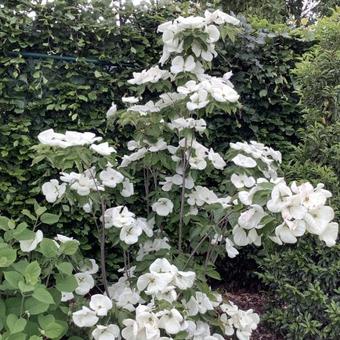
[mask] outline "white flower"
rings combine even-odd
[[[308,232],[309,232],[316,235],[321,235],[327,227],[330,221],[334,220],[334,211],[331,207],[327,206],[321,206],[320,208],[311,210],[305,215],[304,220],[305,220],[307,224],[307,228]]]
[[[306,226],[305,222],[301,220],[297,220],[293,221],[285,220],[283,223],[276,227],[275,232],[275,234],[277,238],[270,238],[276,243],[280,244],[284,243],[293,244],[297,242],[297,237],[298,237],[302,236],[305,232],[306,228]]]
[[[84,273],[91,274],[91,275],[97,273],[99,269],[99,267],[95,260],[93,259],[86,259],[86,260],[79,268],[80,271]]]
[[[36,234],[35,232],[35,236],[33,239],[25,240],[21,240],[19,241],[20,245],[20,249],[24,252],[30,252],[34,250],[35,250],[38,245],[43,239],[43,233],[41,230],[37,230]]]
[[[194,69],[196,65],[193,56],[190,56],[185,59],[181,56],[177,56],[172,60],[172,64],[170,69],[172,73],[177,74],[181,72],[192,72]]]
[[[121,189],[120,194],[124,197],[129,197],[133,195],[134,193],[134,186],[132,182],[127,178],[126,177],[122,183],[123,185],[122,191]]]
[[[129,311],[134,311],[135,309],[134,305],[140,302],[141,300],[140,296],[135,289],[132,289],[128,287],[124,287],[117,295],[115,299],[117,306],[125,309]]]
[[[234,258],[239,254],[238,250],[234,247],[234,243],[228,238],[225,239],[226,245],[226,250],[229,258]]]
[[[134,140],[130,140],[129,142],[128,140],[127,146],[128,150],[132,151],[136,149],[139,149],[141,146],[139,142]]]
[[[85,272],[83,273],[78,273],[74,275],[77,281],[78,285],[78,286],[75,290],[76,294],[81,295],[85,295],[94,287],[95,283],[93,278],[90,273]]]
[[[73,237],[69,237],[59,234],[57,234],[57,235],[54,239],[60,242],[61,243],[63,243],[71,241],[75,242],[79,244],[79,241],[75,240]]]
[[[122,99],[123,103],[134,104],[139,102],[139,98],[131,96],[129,97],[122,97]]]
[[[247,236],[246,231],[242,228],[240,226],[236,225],[233,229],[233,240],[236,245],[241,246],[245,246],[249,244],[249,240]]]
[[[223,170],[226,165],[226,163],[223,159],[219,154],[214,152],[213,149],[210,149],[208,154],[208,158],[212,163],[215,169]]]
[[[156,298],[159,300],[164,300],[170,303],[171,303],[177,300],[177,294],[174,286],[167,286],[163,291],[159,292],[156,294]]]
[[[103,316],[107,315],[108,311],[112,308],[112,303],[111,299],[104,295],[100,294],[94,294],[96,295],[92,295],[91,298],[89,305],[91,309],[95,311],[98,316]]]
[[[170,214],[173,210],[174,205],[173,204],[170,199],[164,198],[160,198],[159,200],[152,204],[152,210],[156,212],[159,216],[166,216]]]
[[[232,174],[231,179],[232,184],[237,188],[239,189],[245,187],[249,188],[253,187],[256,183],[255,179],[251,176],[243,175],[244,174],[239,175],[235,174]]]
[[[338,230],[339,228],[338,223],[334,222],[330,222],[319,236],[319,238],[320,240],[325,242],[328,247],[330,247],[335,246],[338,235]]]
[[[142,230],[139,224],[135,223],[134,223],[130,225],[125,225],[121,228],[120,235],[120,240],[121,240],[127,244],[134,244],[138,242],[138,237],[142,234]]]
[[[173,274],[169,273],[157,273],[153,272],[151,273],[147,273],[140,276],[137,281],[137,287],[139,291],[145,291],[146,294],[151,295],[159,293],[163,291],[173,279]]]
[[[119,339],[120,337],[120,330],[118,326],[114,324],[110,324],[106,326],[101,325],[97,325],[95,329],[91,332],[92,337],[96,340],[112,340]]]
[[[184,290],[185,290],[192,287],[196,278],[196,276],[195,272],[189,271],[186,272],[182,271],[176,271],[173,281],[174,285],[178,287],[179,289]]]
[[[135,215],[131,212],[129,211],[127,207],[123,206],[118,206],[116,207],[107,209],[104,214],[105,228],[110,228],[113,226],[117,228],[121,228],[124,226],[129,226],[134,224],[135,222]]]
[[[106,118],[109,119],[113,117],[114,117],[114,116],[117,111],[117,105],[113,103],[112,104],[110,108],[107,112],[106,114]]]
[[[72,314],[72,319],[75,324],[79,327],[92,327],[97,323],[99,319],[96,315],[96,313],[87,307],[83,306],[81,310],[77,311]]]
[[[285,182],[281,182],[274,186],[274,187],[271,194],[271,198],[267,203],[267,207],[269,211],[274,212],[280,212],[290,204],[291,202],[292,193],[290,189],[286,184]]]
[[[159,138],[156,143],[147,143],[150,145],[148,149],[148,151],[152,152],[156,152],[164,150],[168,149],[167,148],[167,144],[164,140],[163,138]]]
[[[149,113],[158,112],[160,111],[160,107],[157,106],[154,102],[150,100],[144,105],[134,105],[130,107],[129,107],[127,111],[131,111],[140,113],[141,116],[145,116]]]
[[[183,320],[183,316],[181,315],[177,309],[174,308],[170,310],[171,311],[166,310],[159,313],[161,316],[159,322],[159,327],[165,329],[165,331],[169,334],[175,334],[179,333],[182,329],[182,325],[181,324]]]
[[[106,169],[100,172],[99,177],[102,181],[103,185],[107,187],[114,188],[118,185],[116,184],[122,183],[124,179],[124,176],[119,172],[108,166]]]
[[[62,302],[66,302],[71,300],[74,299],[74,294],[69,292],[61,292],[61,300]]]
[[[99,154],[103,156],[108,156],[113,153],[117,153],[116,152],[115,148],[109,146],[108,142],[104,142],[106,143],[97,144],[93,144],[89,147],[93,150]]]
[[[81,207],[83,208],[84,212],[89,213],[93,212],[92,211],[93,204],[92,200],[88,200],[90,201],[86,203]]]
[[[255,160],[254,159],[247,156],[241,155],[243,154],[239,154],[233,158],[232,161],[237,165],[241,167],[248,168],[252,168],[256,167],[257,164]]]
[[[44,183],[42,186],[42,191],[45,196],[46,200],[51,203],[54,203],[57,199],[62,197],[66,190],[66,183],[59,184],[58,180],[54,179],[53,179],[48,182]]]
[[[42,132],[38,135],[38,138],[41,143],[46,145],[59,147],[61,148],[65,148],[73,146],[81,146],[91,144],[102,139],[101,137],[96,137],[96,135],[90,132],[86,132],[82,133],[74,131],[68,131],[64,134],[59,133],[55,133],[53,129],[49,129]]]
[[[262,228],[262,225],[258,225],[263,217],[267,215],[264,211],[262,207],[259,205],[255,204],[250,206],[251,208],[244,212],[239,216],[238,222],[239,226],[245,229],[260,228]]]
[[[201,292],[196,292],[195,297],[193,296],[192,295],[188,302],[184,303],[185,306],[188,311],[188,315],[193,316],[197,315],[199,313],[204,314],[208,311],[214,309],[211,302],[206,294]]]
[[[155,66],[141,72],[133,72],[133,79],[128,80],[128,83],[132,84],[139,85],[150,82],[151,83],[156,83],[160,80],[162,79],[166,79],[170,77],[170,75],[168,71],[159,69],[159,67]]]
[[[127,319],[123,320],[123,325],[126,326],[122,331],[122,335],[124,339],[129,340],[137,340],[138,338],[139,328],[138,324],[135,320],[131,319]]]
[[[236,25],[236,26],[240,24],[240,21],[236,18],[225,13],[219,10],[217,10],[211,13],[210,11],[206,10],[204,16],[205,14],[205,16],[207,23],[214,23],[220,25],[227,23],[229,24]]]

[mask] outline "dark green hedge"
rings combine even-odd
[[[312,29],[318,42],[311,51],[305,54],[294,72],[298,86],[298,90],[301,100],[300,106],[306,122],[306,128],[300,132],[302,140],[292,153],[289,161],[284,166],[285,174],[289,180],[308,180],[314,184],[324,183],[326,188],[334,194],[329,203],[334,208],[337,222],[340,216],[340,133],[339,106],[340,90],[339,86],[340,68],[340,9],[330,17],[320,20]],[[297,247],[279,248],[275,254],[260,261],[263,271],[262,279],[270,288],[274,296],[274,303],[268,311],[266,319],[270,326],[288,339],[338,339],[340,332],[340,292],[339,288],[340,258],[340,248],[339,243],[334,247],[327,249],[323,243],[311,239],[300,241]]]

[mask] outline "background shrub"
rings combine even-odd
[[[340,57],[339,53],[340,11],[338,10],[332,17],[322,19],[314,26],[310,28],[314,33],[318,43],[311,51],[305,54],[294,72],[298,86],[298,92],[301,99],[300,106],[304,113],[307,128],[300,131],[302,140],[292,153],[290,161],[286,163],[284,168],[286,176],[291,180],[307,179],[314,184],[324,183],[327,189],[334,193],[330,203],[334,208],[338,221],[340,210],[340,161],[339,84]],[[299,242],[297,247],[287,248],[278,250],[275,254],[260,261],[262,268],[265,272],[261,276],[263,282],[267,284],[274,293],[273,304],[267,314],[267,321],[275,329],[279,329],[282,334],[289,338],[296,339],[337,339],[340,331],[339,327],[340,323],[339,276],[340,269],[339,252],[339,245],[333,248],[326,249],[314,240],[304,240]]]

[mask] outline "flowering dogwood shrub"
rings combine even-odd
[[[232,115],[239,106],[239,96],[231,82],[231,71],[220,78],[205,73],[216,54],[216,44],[220,38],[232,37],[238,29],[238,20],[220,11],[207,12],[201,17],[179,18],[159,26],[164,45],[160,65],[134,74],[129,82],[134,95],[122,98],[128,109],[117,110],[116,103],[107,111],[108,127],[115,123],[135,125],[135,138],[128,143],[127,148],[131,153],[120,157],[115,148],[92,133],[43,131],[38,137],[41,144],[36,147],[38,154],[36,162],[46,159],[60,171],[60,176],[44,184],[42,190],[48,202],[80,207],[93,219],[100,246],[100,266],[92,260],[77,264],[77,272],[73,273],[74,267],[64,269],[76,284],[62,292],[61,302],[71,301],[73,325],[86,330],[88,338],[140,340],[173,339],[218,340],[236,336],[240,340],[249,339],[260,318],[251,310],[243,311],[207,286],[206,276],[219,277],[214,270],[214,263],[219,255],[237,256],[240,247],[250,244],[260,245],[266,242],[293,243],[306,232],[316,235],[329,246],[335,245],[339,226],[332,221],[334,212],[325,202],[331,194],[320,185],[315,188],[308,183],[288,185],[279,173],[281,153],[256,142],[232,144],[225,157],[202,145],[204,137],[209,131],[204,117],[218,110]],[[124,267],[117,282],[109,282],[106,271],[106,244],[110,244],[110,251],[122,251],[124,258]],[[216,192],[207,186],[209,173],[228,170],[233,189],[228,192]],[[143,175],[144,193],[140,199],[145,206],[140,217],[134,211],[136,207],[128,202],[135,192],[133,175]],[[21,238],[20,245],[22,251],[33,251],[42,240],[42,234],[37,231],[29,238]],[[58,235],[60,243],[77,242]],[[194,261],[197,254],[205,257],[204,261]],[[100,282],[93,278],[100,268]],[[54,245],[58,252],[64,245]]]

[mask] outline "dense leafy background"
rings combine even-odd
[[[304,113],[306,128],[301,131],[302,140],[291,155],[290,161],[285,164],[285,173],[288,178],[299,180],[306,179],[315,184],[324,183],[333,194],[331,202],[339,222],[340,204],[340,139],[339,106],[340,91],[339,84],[340,57],[339,53],[340,47],[339,33],[340,29],[340,14],[339,10],[331,17],[320,20],[312,29],[318,42],[311,51],[305,54],[294,72],[298,85],[298,91],[301,100],[300,106]],[[275,296],[273,305],[266,316],[270,325],[290,338],[317,339],[336,339],[340,332],[340,305],[339,292],[340,250],[339,243],[335,248],[325,249],[323,245],[313,240],[299,242],[298,247],[281,248],[274,254],[260,261],[264,270],[262,277],[263,281],[268,284]]]

